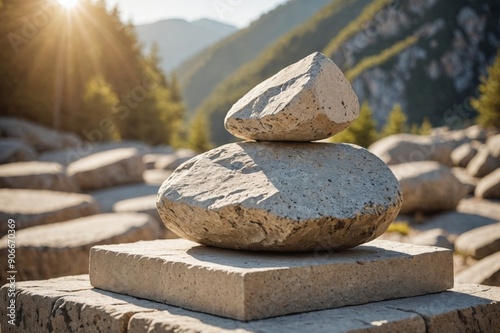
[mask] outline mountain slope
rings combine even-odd
[[[163,70],[168,72],[196,53],[239,30],[234,26],[207,19],[203,19],[191,22],[188,22],[182,19],[168,19],[153,23],[142,25],[138,25],[136,29],[139,39],[148,48],[155,42],[158,44],[162,61],[161,66]]]
[[[331,0],[292,0],[262,16],[247,28],[239,31],[215,45],[199,53],[175,70],[179,79],[188,111],[194,111],[207,96],[211,93],[213,88],[242,65],[253,59],[268,46],[281,36],[311,17]]]
[[[322,51],[336,62],[349,78],[361,101],[368,100],[380,127],[395,103],[401,104],[411,123],[420,123],[425,115],[436,125],[459,126],[476,115],[463,101],[474,95],[479,76],[494,57],[500,40],[500,2],[493,0],[460,0],[449,2],[442,0],[374,0],[370,1],[356,0],[337,0],[322,10],[310,20],[281,38],[252,61],[241,67],[216,87],[214,91],[204,102],[197,112],[209,113],[212,124],[212,135],[215,142],[220,144],[233,140],[223,127],[224,115],[235,102],[255,85],[276,73],[284,67],[315,51]],[[461,104],[460,111],[453,107],[457,104]]]

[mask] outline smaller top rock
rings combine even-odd
[[[236,103],[227,114],[225,121],[225,127],[231,134],[243,139],[270,141],[312,141],[324,139],[340,132],[349,126],[359,116],[359,104],[356,94],[347,80],[335,63],[322,54],[316,52],[294,64],[288,66],[272,77],[256,86]]]

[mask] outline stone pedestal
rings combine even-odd
[[[236,251],[203,246],[186,240],[178,239],[92,247],[90,257],[90,283],[96,288],[156,301],[189,309],[245,321],[278,316],[294,313],[325,309],[439,292],[453,287],[453,265],[451,252],[442,248],[419,246],[386,241],[374,241],[352,249],[338,252],[296,253],[275,253]]]
[[[6,306],[0,307],[0,324],[2,333],[72,332],[77,333],[96,332],[119,333],[213,332],[256,333],[304,332],[325,333],[360,333],[401,332],[424,333],[455,332],[497,332],[500,325],[500,288],[477,285],[460,284],[450,291],[435,294],[320,311],[316,311],[248,322],[244,322],[192,311],[132,297],[92,288],[86,275],[40,281],[21,282],[17,285],[15,318],[16,327],[7,323]],[[8,284],[0,289],[0,299],[2,304],[7,304],[8,296]]]

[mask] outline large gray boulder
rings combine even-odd
[[[500,198],[500,167],[480,180],[477,185],[475,190],[475,194],[477,197],[488,198]]]
[[[467,193],[467,187],[462,184],[453,174],[451,169],[436,162],[430,161],[425,161],[421,162],[417,162],[400,164],[391,166],[392,170],[401,184],[403,191],[404,200],[400,213],[405,214],[417,212],[436,212],[450,210],[454,210],[457,206],[459,202]]]
[[[203,244],[227,248],[255,250],[297,251],[350,248],[371,240],[381,235],[398,214],[402,201],[400,184],[385,164],[367,150],[354,145],[317,143],[262,143],[247,142],[226,145],[197,156],[177,169],[164,183],[160,189],[157,201],[158,210],[165,225],[180,236]]]
[[[91,196],[82,194],[40,190],[0,189],[0,235],[7,233],[7,221],[12,218],[16,223],[16,229],[18,230],[44,224],[48,224],[68,220],[99,213],[100,209]]]
[[[23,162],[0,165],[0,187],[6,188],[29,189],[36,189],[71,192],[79,192],[79,188],[73,180],[73,179],[67,176],[63,167],[63,166],[57,163],[43,162]]]
[[[33,147],[39,152],[50,150],[60,149],[68,147],[75,147],[81,143],[81,140],[75,135],[70,133],[60,132],[20,119],[8,117],[0,117],[0,137],[11,138],[17,138],[22,140]]]
[[[340,69],[329,59],[321,53],[316,52],[301,60],[285,68],[275,75],[255,87],[232,106],[225,119],[225,127],[232,135],[244,139],[275,141],[312,141],[325,139],[347,128],[359,116],[359,104],[356,94]]]
[[[23,141],[23,140],[11,138],[4,139],[0,139],[0,164],[28,161],[35,159],[36,153],[34,149]]]
[[[145,167],[142,157],[135,148],[122,148],[102,152],[91,155],[74,162],[67,167],[67,174],[74,178],[82,190],[93,190],[131,183],[143,181],[143,174]]]

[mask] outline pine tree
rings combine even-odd
[[[201,153],[206,151],[212,148],[207,117],[201,113],[197,113],[194,117],[191,123],[191,126],[189,130],[188,142],[188,146],[195,151]]]
[[[488,77],[482,76],[481,75],[479,89],[480,95],[478,98],[471,101],[471,105],[478,111],[479,115],[476,122],[484,127],[492,127],[500,129],[500,50],[499,50],[492,66],[488,67]]]
[[[377,139],[376,122],[373,118],[373,113],[368,103],[364,102],[361,107],[359,116],[357,120],[349,127],[345,130],[334,136],[329,140],[332,142],[340,142],[351,143],[359,145],[366,148],[370,145]]]
[[[428,117],[424,117],[423,121],[419,129],[418,134],[423,135],[430,135],[432,130],[432,124],[429,119]]]
[[[87,83],[84,93],[82,97],[83,103],[82,109],[76,114],[74,119],[71,123],[73,131],[82,136],[87,131],[99,130],[100,136],[93,139],[105,140],[118,138],[117,130],[113,122],[113,117],[112,113],[113,109],[118,103],[118,98],[111,87],[102,76],[91,77]]]
[[[395,104],[393,108],[388,117],[386,124],[382,130],[382,137],[384,137],[395,134],[407,132],[408,131],[407,118],[403,112],[400,104]]]

